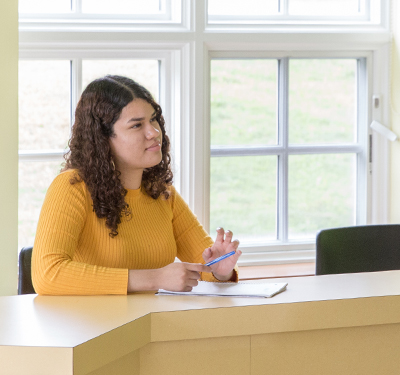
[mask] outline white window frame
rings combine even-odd
[[[358,183],[366,181],[365,190],[359,192],[357,204],[358,210],[358,225],[388,223],[388,152],[389,148],[388,141],[378,134],[373,132],[368,126],[374,119],[388,125],[388,101],[381,100],[380,110],[372,111],[372,96],[377,95],[388,98],[389,78],[386,70],[379,70],[384,66],[388,66],[389,56],[389,43],[375,44],[364,50],[359,50],[355,45],[348,43],[343,39],[340,44],[343,48],[333,51],[321,50],[317,52],[308,47],[296,50],[291,46],[290,57],[317,57],[322,55],[328,57],[356,57],[366,59],[369,69],[366,73],[367,99],[364,105],[368,105],[368,117],[360,120],[365,124],[359,137],[361,144],[350,147],[355,152],[368,148],[369,137],[373,138],[372,147],[373,158],[371,162],[364,159],[368,154],[360,154],[362,169],[359,174]],[[315,260],[315,242],[295,241],[286,243],[272,242],[265,244],[245,244],[240,247],[244,252],[239,262],[242,266],[304,262],[311,262]],[[228,50],[236,52],[218,51],[214,42],[213,47],[206,52],[209,60],[215,57],[276,57],[287,56],[286,47],[282,45],[282,51],[271,50],[267,52],[268,46],[264,45],[261,51],[246,51],[243,45],[238,45]],[[199,202],[203,196],[203,216],[202,221],[208,230],[209,220],[209,189],[204,188],[197,198]],[[209,181],[209,163],[205,163],[195,173],[197,177]],[[205,128],[203,135],[209,148],[209,126]],[[204,89],[205,102],[211,102],[208,96],[210,92],[209,86]],[[210,114],[208,108],[205,116],[210,122]],[[366,212],[360,212],[360,208],[364,208]],[[228,49],[225,41],[224,48]],[[201,178],[201,171],[205,172]],[[242,53],[237,51],[242,48]]]
[[[268,52],[263,51],[251,52],[220,52],[210,51],[209,59],[231,59],[240,58],[279,59],[281,66],[279,84],[279,100],[283,103],[278,114],[280,126],[278,129],[280,142],[276,145],[272,145],[259,147],[211,146],[211,157],[227,156],[266,155],[273,155],[281,158],[278,164],[278,180],[277,187],[278,191],[277,240],[264,243],[257,242],[245,243],[243,247],[246,251],[244,258],[248,258],[248,253],[254,253],[253,258],[266,262],[271,264],[271,252],[275,263],[281,263],[285,260],[297,258],[297,260],[310,261],[315,257],[315,240],[288,240],[288,174],[288,161],[289,155],[324,154],[355,154],[357,158],[357,172],[356,183],[357,187],[356,216],[356,225],[362,225],[370,221],[371,215],[366,194],[369,189],[365,187],[365,180],[369,187],[371,182],[368,161],[368,119],[365,115],[367,97],[371,95],[371,89],[368,85],[370,75],[365,68],[371,65],[371,53],[366,51],[349,52],[329,51],[291,51],[290,58],[316,58],[333,59],[350,58],[359,59],[358,73],[362,75],[359,86],[357,102],[361,109],[357,126],[357,142],[349,144],[331,144],[290,145],[288,138],[288,92],[288,57],[285,53],[272,51]],[[208,210],[210,205],[206,203]]]
[[[179,31],[187,29],[186,21],[188,20],[187,14],[188,9],[186,0],[161,0],[161,11],[157,14],[95,14],[82,12],[82,0],[72,0],[72,8],[70,12],[42,14],[40,13],[20,13],[19,17],[20,25],[20,31],[43,31],[47,32],[52,31],[58,32],[65,31],[81,32],[106,31],[116,32],[139,31],[151,32],[170,31]]]
[[[220,15],[211,15],[206,18],[206,27],[208,30],[221,31],[232,31],[239,28],[243,31],[247,30],[252,31],[258,30],[263,31],[288,31],[296,29],[300,31],[310,30],[311,31],[331,31],[335,30],[342,31],[347,30],[372,31],[379,32],[389,24],[389,14],[390,2],[385,0],[366,0],[361,5],[362,9],[359,15],[351,16],[312,16],[290,15],[288,9],[290,0],[280,0],[280,11],[274,15],[258,15],[256,16],[244,15],[237,16],[231,15],[224,16]],[[208,9],[208,0],[204,0]]]
[[[389,142],[378,134],[372,133],[368,125],[373,120],[389,125],[389,80],[390,40],[388,8],[384,0],[379,21],[361,25],[338,25],[332,26],[307,24],[265,25],[227,25],[209,24],[206,15],[207,1],[181,1],[181,22],[174,24],[125,23],[117,24],[103,22],[96,24],[81,21],[57,24],[51,20],[34,21],[21,19],[20,26],[20,58],[66,58],[70,59],[95,58],[157,58],[163,61],[161,74],[162,86],[160,101],[168,124],[174,124],[169,130],[173,148],[175,184],[204,227],[209,231],[210,137],[210,59],[216,56],[299,56],[308,57],[317,55],[363,57],[368,60],[368,117],[364,130],[373,138],[372,151],[373,159],[366,171],[369,175],[364,196],[359,198],[366,201],[365,223],[388,223],[389,157]],[[240,246],[245,251],[238,264],[245,265],[305,262],[314,260],[314,243],[294,243],[285,245],[257,246]],[[380,97],[380,107],[373,110],[372,95]],[[21,153],[20,160],[35,157]],[[79,90],[75,89],[75,103],[79,95]],[[77,82],[79,82],[79,72],[74,72]],[[377,0],[371,0],[375,5]]]

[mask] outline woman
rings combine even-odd
[[[215,244],[210,238],[172,185],[172,174],[170,166],[169,140],[166,134],[161,109],[146,89],[129,78],[118,76],[107,76],[90,83],[84,91],[76,108],[75,119],[64,169],[55,179],[48,189],[39,220],[32,260],[32,278],[36,292],[40,294],[125,294],[129,292],[163,289],[178,291],[190,291],[200,278],[207,281],[238,281],[236,263],[241,253],[237,248],[239,243],[232,240],[232,232],[218,228]],[[237,252],[233,255],[209,267],[203,264],[233,250]],[[177,256],[182,262],[173,262]]]

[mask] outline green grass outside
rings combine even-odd
[[[213,60],[211,66],[211,145],[229,145],[244,146],[277,144],[277,60]],[[352,143],[355,139],[356,59],[293,59],[289,65],[289,143],[301,144]],[[274,239],[276,230],[276,216],[277,168],[276,157],[211,157],[210,218],[210,229],[222,226],[233,231],[240,239],[255,238]],[[354,224],[355,198],[355,155],[294,155],[289,157],[289,238],[312,238],[319,229]]]

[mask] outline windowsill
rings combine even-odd
[[[239,267],[239,276],[240,280],[250,280],[270,278],[290,277],[305,276],[310,276],[315,275],[315,263],[297,263],[295,264],[279,264],[275,265],[255,266],[247,266]]]

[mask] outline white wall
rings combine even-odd
[[[391,77],[391,127],[396,134],[400,134],[400,3],[396,0],[392,0],[392,27],[393,31],[392,54]],[[391,153],[391,170],[390,174],[391,178],[390,205],[390,221],[393,223],[400,223],[400,141],[392,142]]]
[[[9,295],[16,294],[17,282],[17,254],[18,222],[18,0],[2,0],[0,4],[0,128],[0,295]]]

